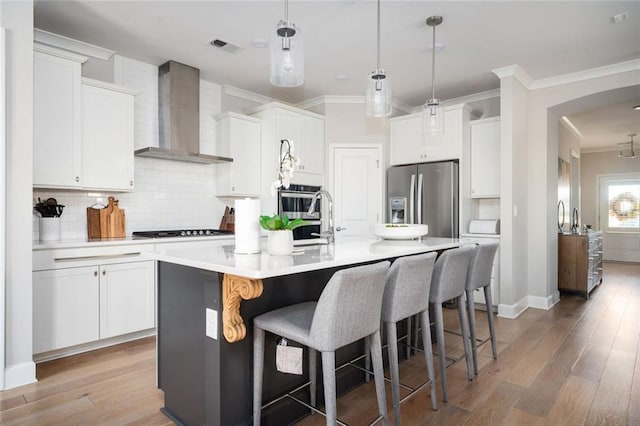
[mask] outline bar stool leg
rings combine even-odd
[[[317,380],[317,352],[315,349],[308,347],[309,353],[308,352],[309,359],[309,369],[310,391],[310,406],[316,407]],[[311,410],[311,414],[315,414],[313,410]]]
[[[371,371],[371,347],[370,336],[368,336],[364,338],[365,362],[365,368],[367,372],[365,372],[365,383],[369,383],[371,376],[372,375],[368,372],[370,371]]]
[[[375,385],[379,409],[379,413],[383,420],[382,425],[388,425],[384,378],[384,373],[382,355],[382,349],[380,331],[378,330],[371,335],[372,360],[373,364]]]
[[[405,341],[406,345],[406,358],[410,360],[411,354],[411,347],[410,347],[412,343],[412,318],[411,316],[407,318],[407,329],[406,336],[407,336]]]
[[[474,374],[477,375],[478,373],[477,346],[476,338],[475,317],[475,311],[473,295],[473,290],[466,290],[468,314],[470,336],[472,353]]]
[[[488,321],[491,341],[493,358],[497,360],[497,354],[495,334],[493,314],[492,307],[493,306],[492,302],[492,298],[490,288],[490,284],[484,287],[485,298],[487,309]]]
[[[467,367],[468,378],[469,382],[473,380],[473,374],[472,372],[473,368],[471,364],[472,360],[470,354],[469,335],[467,313],[466,307],[466,303],[464,299],[464,295],[458,296],[458,309],[461,326],[464,350]]]
[[[426,310],[421,313],[422,329],[425,359],[428,373],[428,377],[431,382],[430,388],[431,390],[431,396],[432,406],[434,410],[438,410],[435,374],[433,362],[432,343],[430,328],[430,323],[428,310]]]
[[[441,376],[441,382],[443,394],[443,401],[448,402],[446,367],[445,348],[444,339],[444,327],[442,305],[441,303],[433,303],[435,318],[435,323],[436,327],[439,361]]]
[[[337,423],[336,387],[335,370],[335,352],[322,352],[322,364],[325,400],[326,424],[329,425],[333,425]]]
[[[391,381],[392,394],[394,414],[394,425],[401,425],[400,395],[399,386],[399,371],[398,358],[397,335],[397,324],[393,322],[386,323],[388,348],[389,366]]]
[[[254,337],[253,360],[253,426],[260,426],[261,420],[262,390],[263,380],[264,352],[265,331],[258,327],[254,327]]]

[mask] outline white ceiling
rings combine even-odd
[[[276,88],[268,82],[269,50],[253,47],[252,40],[269,39],[277,21],[283,17],[284,1],[81,1],[37,0],[35,4],[35,27],[114,50],[119,54],[158,65],[170,59],[200,68],[202,78],[222,84],[227,84],[287,102],[296,103],[321,95],[363,95],[366,74],[375,68],[376,3],[372,0],[312,1],[290,0],[289,18],[302,29],[305,45],[305,85],[297,88]],[[550,1],[446,2],[382,0],[382,64],[391,79],[394,98],[411,106],[423,105],[431,90],[431,29],[425,25],[426,17],[437,14],[444,16],[444,23],[437,28],[437,40],[446,46],[436,53],[436,95],[444,100],[499,88],[499,80],[490,70],[518,63],[535,80],[640,58],[640,1]],[[207,43],[216,37],[240,44],[245,48],[232,54],[211,47]],[[628,20],[615,24],[612,15],[628,12]],[[336,81],[337,74],[350,76],[347,81]]]

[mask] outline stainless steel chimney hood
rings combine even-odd
[[[216,163],[233,162],[231,158],[199,153],[199,69],[173,61],[169,61],[159,67],[159,78],[158,82],[159,94],[159,147],[147,147],[134,151],[139,156],[181,161],[210,164]]]

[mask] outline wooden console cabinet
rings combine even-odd
[[[563,234],[558,236],[558,289],[564,291],[581,292],[587,300],[592,289],[602,281],[602,232],[588,232],[590,233],[570,234]]]

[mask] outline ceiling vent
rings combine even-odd
[[[211,41],[210,40],[210,45],[221,50],[231,53],[235,53],[244,48],[241,45],[228,41],[217,38]]]

